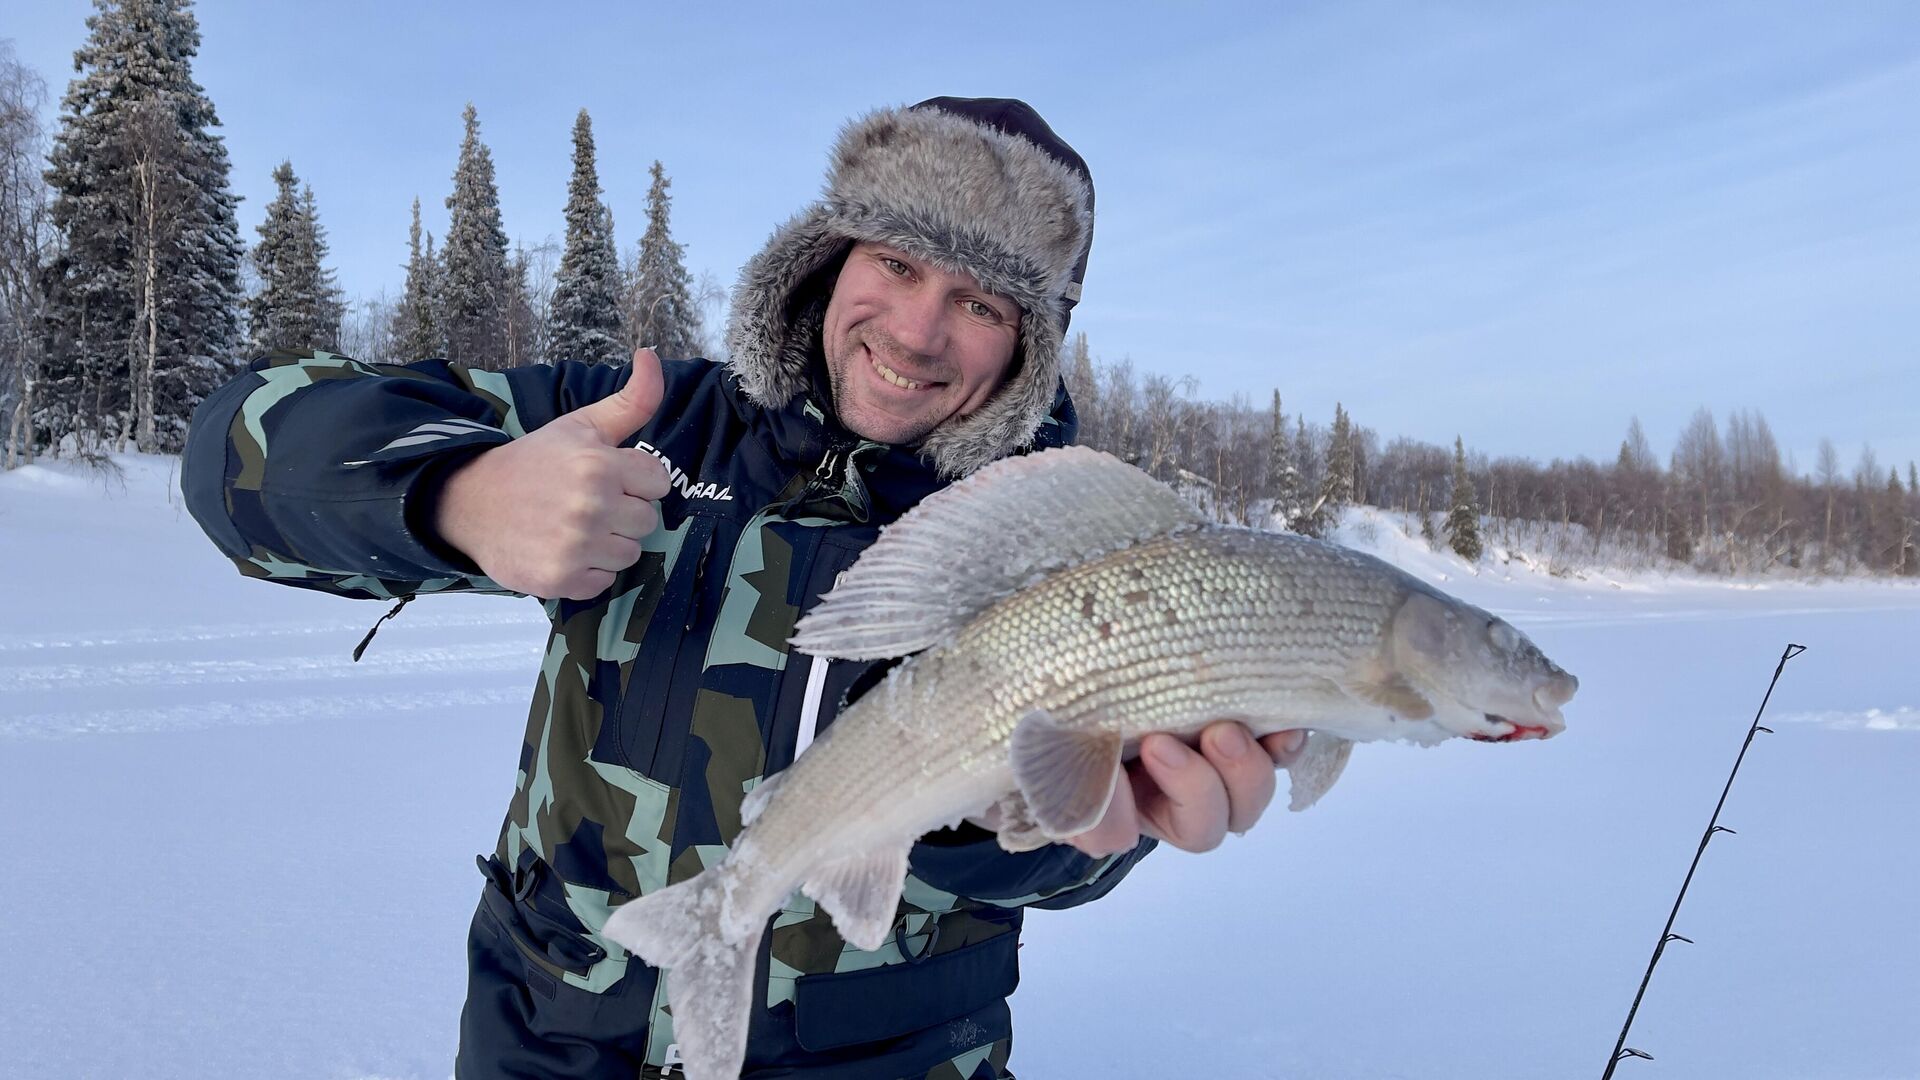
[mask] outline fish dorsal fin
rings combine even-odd
[[[1123,751],[1123,739],[1117,732],[1101,729],[1087,729],[1064,726],[1042,709],[1028,713],[1016,726],[1008,742],[1012,768],[1030,819],[1039,832],[1056,841],[1090,830],[1103,818],[1113,795]]]
[[[872,951],[883,945],[894,923],[908,867],[909,845],[882,852],[845,857],[820,867],[802,884],[801,891],[819,903],[829,914],[841,937],[861,950]]]
[[[1053,571],[1204,523],[1204,516],[1168,487],[1110,455],[1082,447],[1065,447],[1002,460],[931,496],[885,530],[795,630],[792,646],[815,656],[868,660],[910,654],[946,640],[982,611]]]
[[[1302,811],[1316,803],[1337,781],[1347,765],[1354,743],[1350,740],[1315,730],[1309,734],[1306,746],[1287,768],[1290,781],[1289,810]]]

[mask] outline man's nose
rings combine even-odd
[[[889,329],[896,342],[904,349],[919,356],[938,356],[943,350],[948,331],[947,320],[948,314],[945,299],[937,294],[937,290],[918,290],[895,307]]]

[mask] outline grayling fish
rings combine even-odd
[[[1212,525],[1170,489],[1114,457],[1071,447],[1001,461],[931,497],[884,532],[797,628],[791,644],[812,655],[864,659],[913,655],[844,712],[790,768],[759,783],[742,806],[743,829],[720,865],[615,909],[604,933],[666,972],[674,1033],[690,1080],[730,1080],[741,1072],[758,943],[768,920],[796,888],[827,910],[844,939],[861,949],[879,949],[893,927],[912,843],[923,834],[971,818],[992,823],[1007,850],[1026,850],[1088,830],[1104,816],[1122,764],[1153,731],[1192,737],[1213,721],[1237,718],[1259,735],[1303,727],[1314,731],[1291,773],[1291,808],[1305,809],[1338,778],[1354,741],[1392,739],[1430,745],[1455,735],[1492,742],[1551,736],[1564,728],[1560,710],[1578,684],[1512,626],[1369,555],[1299,536]]]

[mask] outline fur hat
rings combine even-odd
[[[1017,302],[1023,313],[1015,359],[1006,381],[979,410],[946,421],[925,439],[920,451],[945,476],[961,476],[1029,444],[1054,403],[1064,333],[1079,291],[1091,238],[1093,193],[1085,163],[1025,103],[1010,100],[935,98],[908,109],[880,109],[844,127],[834,149],[822,199],[777,229],[764,249],[746,264],[736,288],[726,338],[732,367],[749,399],[765,407],[781,408],[808,388],[832,281],[853,243],[863,241],[890,245],[947,271],[972,275],[984,288]]]

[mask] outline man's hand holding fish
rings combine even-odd
[[[1124,766],[1127,783],[1116,784],[1109,808],[1098,826],[1066,841],[1089,855],[1104,856],[1132,849],[1144,834],[1189,852],[1205,852],[1217,846],[1228,832],[1243,833],[1257,823],[1277,790],[1276,768],[1287,768],[1305,748],[1308,733],[1302,730],[1279,732],[1255,740],[1244,724],[1225,720],[1204,730],[1195,750],[1173,736],[1155,733],[1142,740],[1140,757]]]

